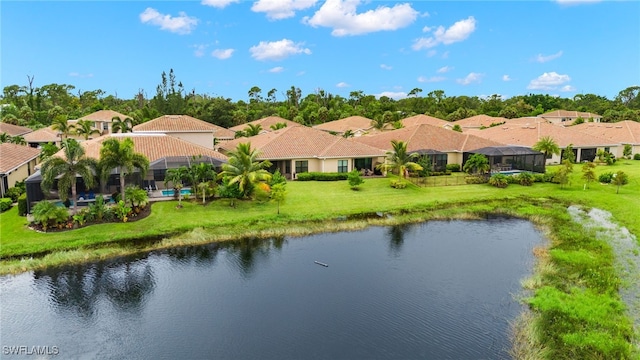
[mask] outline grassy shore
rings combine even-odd
[[[230,207],[227,200],[216,201],[205,205],[188,202],[180,209],[175,208],[176,202],[154,203],[150,217],[131,223],[97,225],[66,232],[45,234],[27,230],[25,218],[17,217],[17,209],[0,214],[1,274],[14,273],[57,265],[90,261],[160,248],[227,240],[245,236],[266,237],[284,235],[303,235],[315,232],[352,230],[370,226],[437,219],[478,218],[490,213],[502,213],[529,219],[542,227],[550,241],[548,248],[535,250],[539,260],[533,277],[526,282],[534,295],[526,300],[533,311],[531,316],[517,323],[516,355],[520,358],[629,358],[636,355],[631,344],[634,337],[631,322],[617,293],[621,282],[614,265],[614,255],[609,244],[570,220],[565,208],[570,204],[600,208],[612,212],[615,222],[640,235],[640,161],[621,160],[615,166],[599,166],[596,173],[623,170],[630,176],[630,183],[622,187],[617,195],[615,186],[591,183],[589,189],[584,190],[580,164],[575,166],[570,185],[562,189],[556,184],[534,184],[531,188],[513,184],[503,190],[486,185],[468,185],[419,188],[414,186],[401,190],[389,188],[389,179],[367,179],[359,191],[352,191],[345,182],[292,182],[287,185],[288,195],[279,216],[274,203],[236,202],[236,207]],[[392,214],[391,218],[370,216],[377,212]]]

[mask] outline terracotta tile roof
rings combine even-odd
[[[442,127],[449,126],[454,126],[451,122],[430,116],[422,114],[409,117],[401,120],[405,128],[406,127],[410,127],[416,125],[427,124],[429,125]]]
[[[21,126],[0,122],[0,133],[5,133],[11,136],[18,136],[26,134],[32,132],[33,130],[29,128]]]
[[[113,138],[118,139],[131,138],[134,143],[134,151],[145,155],[151,163],[152,162],[166,157],[193,156],[201,155],[219,159],[224,161],[228,160],[226,156],[214,150],[206,148],[178,138],[163,134],[153,134],[119,133],[104,136],[91,140],[80,143],[85,148],[86,156],[99,160],[102,143],[107,139]],[[55,156],[64,157],[64,151],[60,150]]]
[[[330,131],[338,133],[343,133],[349,130],[354,132],[359,130],[364,131],[368,130],[372,128],[372,120],[368,118],[360,116],[351,116],[346,118],[333,121],[313,126],[314,128],[326,131]]]
[[[60,141],[60,136],[58,135],[58,131],[52,129],[52,126],[51,126],[36,130],[23,136],[27,142],[38,143],[50,142],[54,142]]]
[[[39,156],[41,150],[27,146],[9,143],[0,143],[0,173],[4,174],[8,173]]]
[[[233,139],[235,135],[235,132],[217,125],[203,121],[187,115],[165,115],[133,127],[133,132],[154,132],[163,133],[186,132],[212,132],[216,138],[228,138]]]
[[[239,143],[250,142],[252,147],[261,151],[260,158],[265,159],[317,158],[360,157],[369,157],[384,156],[385,152],[380,149],[352,141],[339,136],[332,135],[324,131],[302,126],[295,126],[265,133],[249,138],[240,138],[221,144],[221,150],[226,151],[234,150]]]
[[[538,115],[538,117],[549,118],[574,118],[581,117],[586,120],[589,118],[602,118],[602,116],[600,115],[588,112],[569,111],[565,110],[557,110]]]
[[[130,116],[128,116],[112,110],[100,110],[93,113],[84,116],[76,120],[86,120],[93,121],[108,122],[112,122],[112,119],[117,116],[123,120]]]
[[[256,120],[243,124],[241,124],[228,129],[234,131],[240,131],[245,129],[248,124],[257,125],[261,125],[263,131],[272,131],[270,127],[278,123],[286,123],[287,127],[304,126],[300,124],[277,116],[271,116]]]
[[[391,150],[391,141],[394,140],[407,142],[407,150],[414,151],[430,149],[445,152],[464,152],[490,146],[502,146],[506,144],[486,139],[467,133],[462,133],[432,125],[424,124],[422,125],[416,125],[382,133],[378,135],[366,136],[355,138],[352,140],[359,142],[385,150]]]
[[[617,144],[608,140],[573,130],[572,127],[564,127],[544,122],[539,123],[519,125],[511,125],[507,124],[473,132],[477,136],[503,143],[509,145],[516,145],[532,147],[540,138],[549,136],[555,140],[559,147],[563,148],[571,144],[575,147],[590,147],[614,145]]]
[[[507,122],[507,119],[502,117],[494,117],[482,114],[459,120],[453,122],[452,125],[459,125],[463,128],[473,128],[488,127],[492,124]]]
[[[633,144],[640,145],[640,122],[631,121],[630,120],[613,123],[604,123],[586,122],[582,124],[571,126],[569,129],[577,131],[602,138],[612,142],[623,144]]]

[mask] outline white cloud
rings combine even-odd
[[[238,3],[241,1],[239,0],[201,0],[201,4],[206,6],[210,6],[221,9],[231,4],[232,3]]]
[[[301,54],[311,55],[311,50],[303,47],[303,43],[295,43],[291,40],[287,39],[283,39],[279,41],[269,42],[262,41],[257,45],[250,48],[251,56],[257,60],[282,60],[292,55]]]
[[[362,0],[327,0],[317,12],[311,17],[307,17],[303,18],[303,23],[316,27],[320,26],[333,28],[332,35],[336,36],[359,35],[380,31],[385,31],[396,30],[407,26],[414,22],[419,14],[409,3],[397,4],[392,7],[383,6],[379,6],[375,9],[361,13],[357,13],[357,8],[360,4]]]
[[[440,44],[448,45],[465,40],[476,30],[476,22],[475,17],[471,16],[466,19],[458,21],[446,30],[443,26],[439,26],[433,33],[433,36],[416,39],[412,47],[415,50],[421,50],[421,49],[434,47]]]
[[[430,50],[427,52],[427,56],[430,57],[432,57],[436,55],[437,54],[437,50]]]
[[[230,48],[228,49],[216,49],[212,51],[211,56],[212,56],[221,60],[224,60],[230,58],[235,50]]]
[[[194,52],[194,56],[199,57],[200,57],[204,56],[206,48],[209,46],[205,44],[196,44],[191,46],[191,47],[195,48]]]
[[[527,87],[528,89],[537,90],[553,90],[558,88],[558,86],[565,84],[571,80],[568,75],[563,75],[553,72],[547,73],[545,72],[537,78],[532,80]]]
[[[351,86],[347,83],[345,82],[341,82],[335,85],[337,86],[335,87],[342,88],[350,87]]]
[[[251,8],[252,11],[257,12],[262,12],[266,13],[267,18],[271,20],[279,20],[294,17],[297,10],[304,10],[314,6],[317,2],[317,0],[257,0]]]
[[[424,26],[422,30],[422,32],[430,32],[432,29],[432,27],[426,26]]]
[[[502,78],[503,81],[507,82],[512,80],[509,75],[503,75]]]
[[[453,70],[453,67],[448,66],[444,66],[437,70],[437,73],[445,73],[450,71]]]
[[[375,95],[378,99],[381,97],[385,96],[396,100],[402,99],[407,97],[407,93],[403,92],[394,92],[386,91]]]
[[[149,23],[160,27],[160,29],[180,34],[189,34],[195,28],[199,21],[198,18],[187,16],[185,12],[179,12],[179,16],[173,17],[170,15],[161,14],[156,10],[152,8],[146,8],[139,16],[142,23]]]
[[[77,72],[70,72],[68,75],[72,77],[87,78],[92,78],[94,75],[91,73],[86,74],[82,74]]]
[[[385,70],[391,70],[392,68],[392,66],[384,64],[381,64],[380,67]]]
[[[543,63],[553,60],[562,56],[563,52],[561,51],[558,52],[554,54],[549,55],[545,55],[539,54],[534,59],[536,62]]]
[[[438,82],[446,80],[446,78],[441,76],[436,76],[428,78],[423,76],[421,76],[417,78],[417,81],[423,83],[427,83]]]
[[[284,67],[283,67],[277,66],[279,67],[275,67],[268,70],[271,73],[279,73],[284,71]]]
[[[572,92],[576,91],[576,88],[570,85],[564,85],[560,90],[560,91],[565,92]]]
[[[455,80],[460,84],[464,85],[468,85],[474,83],[480,83],[482,78],[484,75],[483,74],[471,72],[464,78]]]

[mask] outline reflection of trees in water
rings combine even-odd
[[[116,262],[102,262],[86,265],[41,271],[34,273],[34,279],[35,283],[50,292],[51,303],[57,310],[74,312],[78,317],[90,318],[94,315],[97,303],[104,298],[110,301],[118,310],[139,312],[147,296],[153,291],[155,284],[153,273],[147,259],[134,260],[136,261],[127,260]]]
[[[163,253],[167,254],[170,260],[175,261],[181,264],[185,264],[189,263],[198,266],[210,266],[214,264],[220,247],[220,243],[212,243],[207,245],[191,246],[167,249]]]
[[[237,267],[243,277],[247,278],[251,276],[258,261],[268,259],[272,249],[280,251],[287,240],[283,237],[277,237],[275,238],[266,239],[254,238],[244,238],[240,240],[224,243],[223,246],[230,256],[233,265]]]
[[[402,224],[388,227],[387,234],[389,241],[389,245],[390,253],[395,256],[399,255],[402,249],[402,246],[404,242],[404,236],[414,227],[410,224]]]

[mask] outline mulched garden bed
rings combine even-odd
[[[61,224],[57,226],[49,226],[45,232],[41,224],[30,223],[28,226],[29,228],[39,232],[44,232],[48,233],[68,231],[93,225],[97,224],[108,223],[119,223],[123,221],[119,219],[115,219],[111,221],[91,222],[87,222],[81,226],[74,222],[72,216],[70,216],[66,223]],[[151,211],[151,206],[148,205],[143,208],[141,208],[139,214],[134,211],[128,216],[127,222],[134,222],[145,218],[150,215]]]

